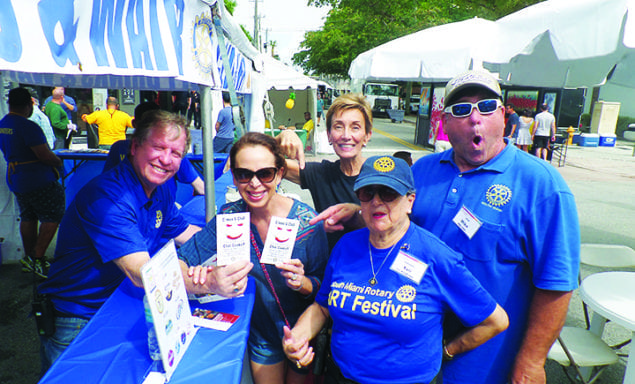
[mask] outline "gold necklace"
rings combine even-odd
[[[370,239],[369,238],[368,243],[369,254],[370,260],[371,270],[373,275],[371,279],[369,279],[369,283],[371,286],[375,286],[378,282],[376,277],[377,275],[381,270],[384,264],[389,257],[395,247],[398,243],[400,241],[398,241],[391,247],[386,256],[382,262],[377,272],[375,272],[372,257],[372,251]]]

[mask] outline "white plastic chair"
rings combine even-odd
[[[567,376],[573,382],[578,380],[585,384],[590,384],[596,381],[606,367],[617,362],[620,356],[614,351],[631,342],[629,340],[614,346],[607,345],[601,338],[590,331],[590,323],[588,309],[583,301],[583,309],[586,325],[586,329],[575,327],[563,327],[560,335],[549,351],[548,358],[557,362],[561,365]],[[582,265],[615,269],[635,267],[635,250],[623,245],[601,244],[581,244],[580,261]],[[580,368],[595,368],[595,372],[591,369],[589,379],[587,374],[582,373]],[[576,375],[572,376],[566,368],[570,366],[574,368]]]
[[[630,268],[635,267],[635,250],[625,245],[603,244],[581,244],[580,260],[581,264],[589,266],[608,268],[613,269]],[[588,330],[590,327],[590,323],[587,305],[583,303],[583,307],[586,325]],[[612,347],[618,349],[629,343],[630,340]]]
[[[548,358],[555,361],[561,365],[566,375],[572,382],[576,382],[576,379],[585,384],[591,384],[595,382],[607,366],[618,362],[619,358],[615,351],[604,342],[600,337],[585,329],[574,327],[563,327],[563,328],[558,338],[551,348],[548,354]],[[586,367],[595,368],[595,371],[587,381],[580,369]],[[576,374],[572,376],[566,368],[572,366]]]

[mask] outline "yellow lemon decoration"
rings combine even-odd
[[[381,172],[389,172],[395,169],[395,164],[393,160],[389,157],[385,156],[378,159],[374,162],[373,166],[376,171]]]

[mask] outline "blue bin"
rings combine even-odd
[[[599,135],[597,134],[582,134],[580,137],[578,144],[579,146],[588,147],[597,147],[599,144]]]
[[[599,146],[608,147],[614,147],[616,143],[616,135],[612,134],[614,135],[601,135],[599,139]]]

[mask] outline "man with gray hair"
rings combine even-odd
[[[145,113],[137,124],[132,140],[129,156],[111,170],[97,176],[85,185],[75,197],[61,223],[55,253],[48,280],[39,286],[38,291],[50,297],[54,307],[56,332],[41,338],[44,353],[42,364],[44,371],[52,364],[127,276],[136,286],[142,286],[140,268],[172,237],[179,246],[201,229],[186,222],[174,204],[175,197],[167,183],[178,170],[190,144],[190,135],[183,118],[164,111],[154,110]],[[251,266],[244,262],[207,271],[196,285],[187,277],[184,284],[190,293],[216,293],[231,298],[243,293]],[[183,275],[187,276],[187,266],[182,262]]]

